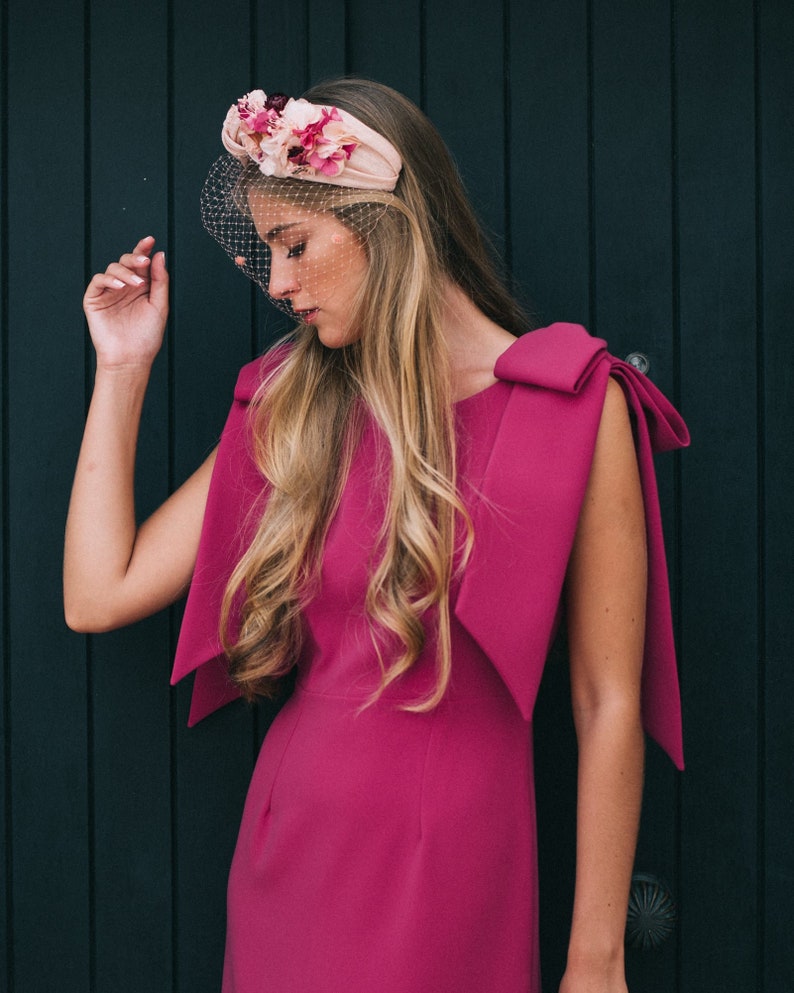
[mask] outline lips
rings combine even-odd
[[[296,310],[297,314],[303,322],[308,324],[313,322],[320,308],[314,308],[309,310]]]

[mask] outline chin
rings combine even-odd
[[[319,341],[326,347],[330,349],[338,349],[350,344],[359,338],[361,334],[338,328],[324,328],[316,327],[316,330]]]
[[[346,343],[343,337],[335,334],[328,334],[318,333],[318,338],[322,345],[330,349],[337,349],[343,347]]]

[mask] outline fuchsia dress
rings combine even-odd
[[[367,573],[384,505],[384,443],[374,423],[367,424],[327,538],[319,594],[305,609],[306,638],[294,692],[268,731],[251,782],[230,876],[223,993],[540,993],[531,714],[545,656],[557,625],[561,587],[587,477],[609,373],[623,384],[634,418],[648,525],[649,561],[648,638],[644,675],[645,726],[681,765],[680,717],[665,566],[650,450],[687,444],[686,427],[662,395],[634,369],[609,357],[602,342],[575,326],[556,325],[521,338],[500,358],[495,371],[500,382],[456,405],[461,492],[474,521],[475,547],[465,572],[451,591],[453,672],[449,691],[438,707],[426,714],[406,713],[398,704],[420,699],[435,682],[433,634],[417,664],[370,708],[359,709],[379,683],[379,670],[364,609]],[[191,724],[238,694],[226,677],[217,637],[219,597],[260,511],[265,488],[248,454],[245,408],[263,372],[261,360],[243,369],[215,467],[198,559],[175,663],[174,680],[197,668]]]

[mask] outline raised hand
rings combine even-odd
[[[138,620],[173,602],[188,586],[195,562],[215,453],[140,527],[135,513],[134,478],[138,429],[152,362],[161,345],[168,311],[168,279],[163,252],[153,253],[155,239],[149,236],[91,280],[84,297],[84,307],[97,356],[97,369],[67,520],[64,565],[64,600],[67,623],[77,631],[101,632]]]
[[[159,252],[152,256],[155,239],[149,235],[138,242],[131,253],[123,254],[117,262],[111,263],[104,272],[93,276],[84,295],[83,304],[99,368],[116,369],[150,366],[161,346],[168,313],[168,288],[169,282],[164,253]]]

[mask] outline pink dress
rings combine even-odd
[[[383,443],[373,423],[366,428],[327,539],[319,593],[305,610],[306,640],[294,691],[267,733],[250,785],[229,881],[227,943],[222,993],[540,993],[531,711],[543,661],[499,656],[512,639],[506,584],[525,592],[521,557],[514,559],[507,491],[522,474],[500,464],[500,445],[516,428],[516,380],[510,376],[456,406],[461,492],[475,519],[476,553],[451,593],[453,674],[449,691],[438,707],[426,714],[407,713],[398,705],[419,699],[433,683],[434,640],[408,674],[368,708],[361,707],[379,682],[378,664],[363,606],[369,564],[383,507]],[[246,454],[244,417],[227,426],[212,487],[199,559],[180,641],[174,679],[198,667],[193,721],[237,695],[225,677],[216,635],[218,595],[246,537],[244,522],[263,489]],[[589,465],[564,475],[556,471],[554,449],[564,448],[565,414],[554,411],[555,437],[546,454],[541,491],[555,489],[548,506],[572,503],[553,533],[572,532],[541,550],[544,591],[566,560]],[[652,696],[645,722],[679,762],[677,695],[670,690],[669,658],[646,652]],[[548,645],[558,619],[559,585],[521,621],[533,629],[527,642]],[[650,631],[669,625],[669,604],[659,590],[659,539],[649,531],[652,579],[649,606]],[[583,419],[595,425],[583,432],[591,452],[602,397],[594,394],[591,415],[586,403],[573,404],[572,430],[581,434]],[[495,371],[508,370],[531,338],[536,359],[544,338],[531,335],[512,346]],[[518,426],[528,452],[545,442],[526,424]],[[241,377],[240,403],[261,371],[258,364]],[[664,421],[685,444],[685,428],[670,407]],[[483,631],[483,601],[491,620]]]

